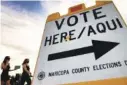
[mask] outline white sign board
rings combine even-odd
[[[120,15],[113,4],[114,3],[110,3],[90,10],[75,14],[68,16],[63,17],[57,20],[48,22],[46,24],[42,42],[39,56],[35,72],[33,83],[33,85],[56,85],[72,83],[90,81],[100,80],[114,78],[127,77],[127,29],[125,24],[120,16]]]

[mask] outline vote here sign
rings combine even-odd
[[[127,28],[125,24],[113,3],[112,2],[101,5],[91,8],[75,13],[69,14],[67,15],[51,21],[49,21],[46,23],[42,41],[39,55],[35,72],[33,83],[33,85],[58,85],[62,84],[71,85],[85,85],[90,82],[90,85],[106,85],[110,84],[115,85],[126,85],[127,83],[124,82],[127,78]],[[79,5],[78,8],[83,5]],[[71,11],[75,11],[72,8]],[[105,83],[108,82],[108,84]]]

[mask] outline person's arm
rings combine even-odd
[[[27,69],[25,64],[24,63],[23,67],[26,72],[30,75],[30,73]]]
[[[32,73],[31,72],[29,67],[30,77],[32,77]]]
[[[5,65],[3,62],[1,65],[1,69],[4,69],[2,70],[6,69],[8,64]]]
[[[3,62],[1,65],[1,69],[3,69],[3,64],[2,66]]]

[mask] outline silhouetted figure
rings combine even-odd
[[[10,60],[10,56],[6,56],[3,61],[1,65],[2,72],[1,77],[1,85],[10,85],[10,75],[9,77],[10,66],[9,62]]]
[[[30,68],[28,64],[29,64],[29,59],[25,59],[23,63],[22,62],[23,70],[23,71],[21,79],[21,85],[22,85],[26,84],[24,83],[27,82],[27,85],[31,85],[31,82],[30,75],[31,77]]]

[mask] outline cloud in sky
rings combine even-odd
[[[46,11],[49,15],[50,14],[57,12],[60,12],[61,15],[67,14],[68,12],[68,8],[75,5],[83,3],[84,3],[88,4],[85,6],[88,7],[95,4],[95,0],[54,0],[50,1],[49,0],[45,1],[42,1],[41,6],[42,4],[42,6]]]
[[[126,25],[127,23],[127,12],[125,8],[126,8],[126,6],[127,0],[113,0],[115,5],[116,5],[117,8],[120,13],[125,21]]]
[[[28,50],[26,49],[33,51],[31,50],[35,50],[37,49],[33,49],[31,48],[37,46],[33,43],[37,43],[38,46],[38,41],[36,37],[40,36],[40,31],[42,30],[44,22],[42,22],[43,18],[40,16],[33,14],[34,15],[30,14],[29,14],[25,12],[17,12],[8,8],[4,6],[2,6],[2,18],[1,16],[2,20],[1,22],[2,26],[2,44],[4,44],[10,46],[14,46],[15,48],[18,47],[16,48],[21,49]],[[30,43],[32,44],[29,44]]]
[[[9,6],[13,9],[17,11],[22,11],[27,10],[25,11],[30,12],[37,13],[38,14],[43,12],[43,8],[41,7],[41,3],[40,2],[42,1],[6,1],[8,2],[2,1],[2,4],[5,6]]]

